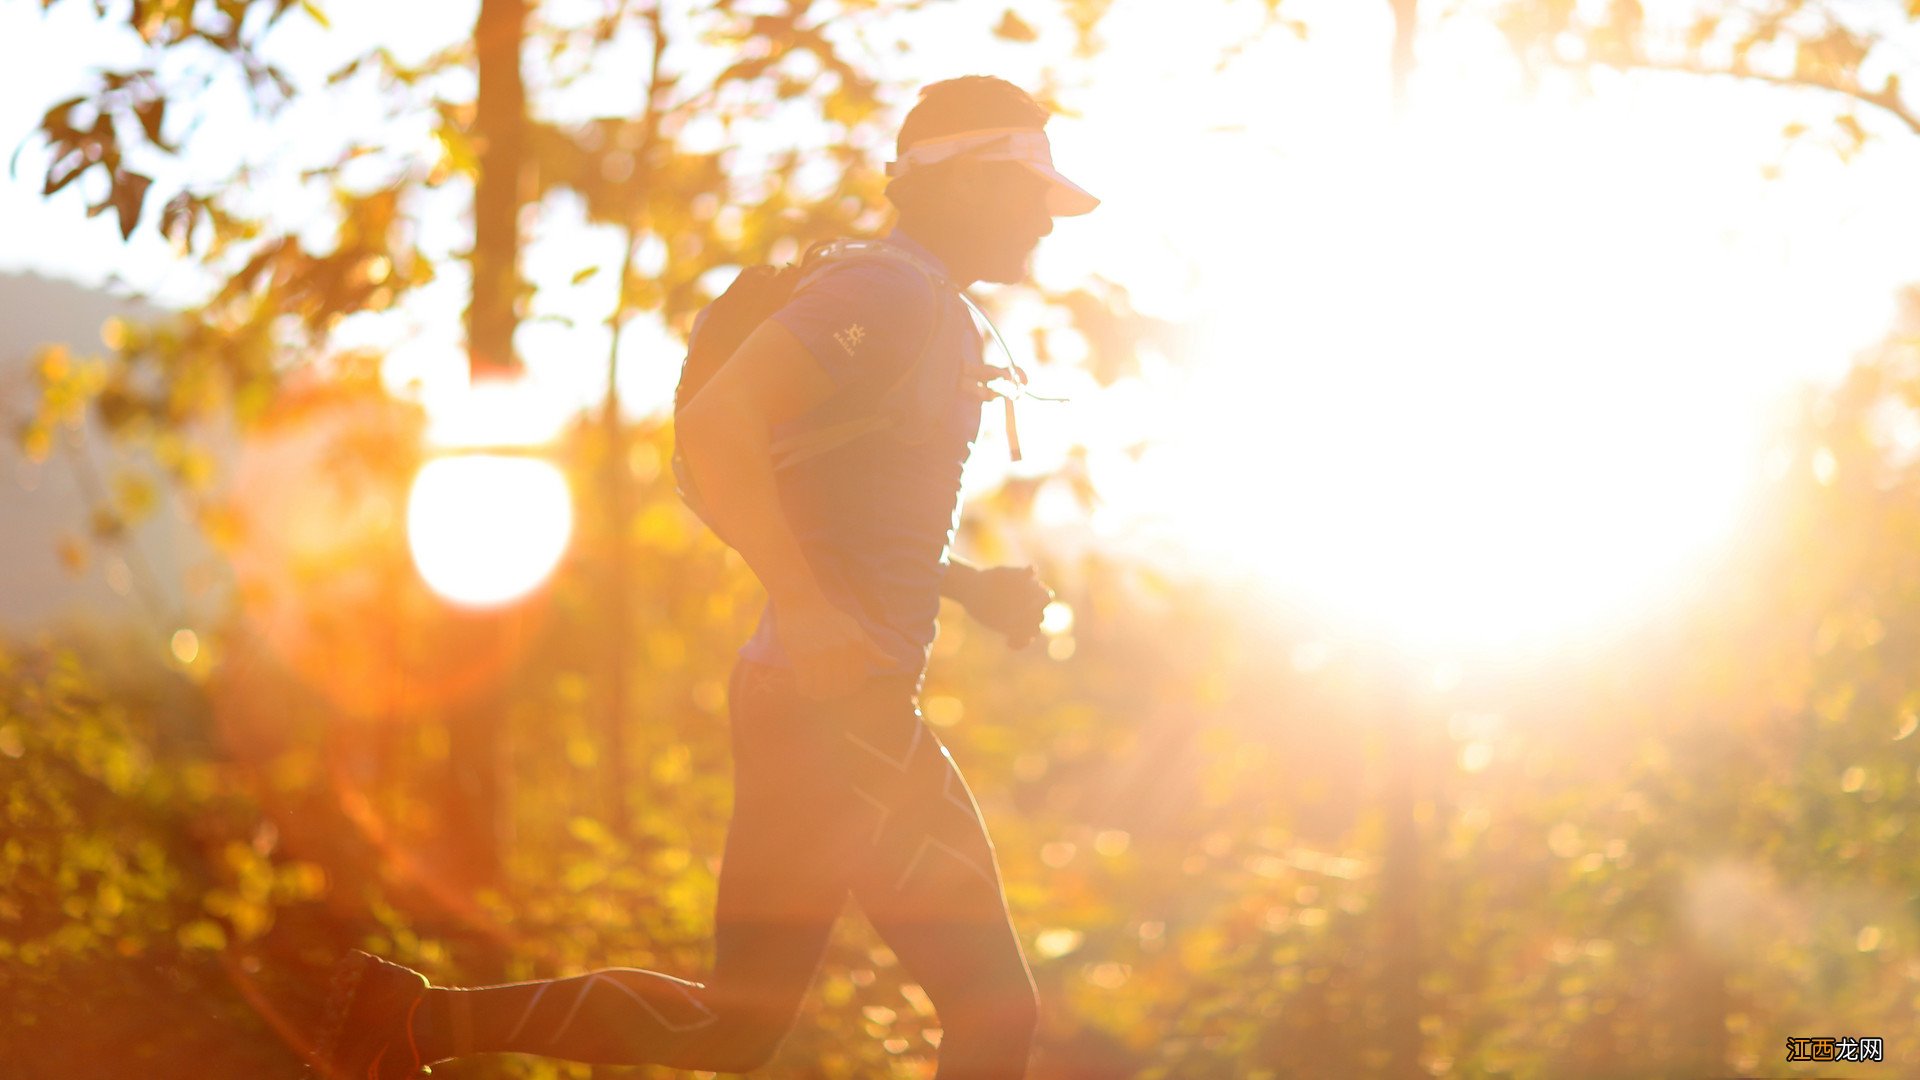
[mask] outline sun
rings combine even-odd
[[[1792,297],[1806,275],[1771,249],[1771,237],[1822,227],[1810,211],[1768,189],[1759,171],[1779,129],[1723,100],[1625,82],[1602,93],[1527,94],[1439,67],[1407,115],[1329,102],[1306,128],[1242,128],[1214,137],[1089,123],[1076,129],[1120,241],[1100,249],[1100,271],[1125,281],[1136,263],[1147,281],[1184,266],[1192,281],[1160,292],[1160,303],[1196,328],[1189,351],[1155,374],[1148,416],[1082,414],[1105,536],[1160,553],[1171,545],[1205,573],[1257,578],[1264,593],[1317,611],[1331,624],[1442,654],[1566,640],[1659,611],[1722,551],[1760,470],[1772,409],[1811,351],[1842,354],[1863,329]],[[1144,428],[1149,446],[1137,456],[1114,452]],[[1137,150],[1164,137],[1179,148],[1149,157]]]
[[[1298,183],[1311,214],[1276,227],[1272,242],[1283,254],[1235,295],[1223,287],[1208,338],[1210,352],[1187,389],[1187,411],[1164,446],[1166,474],[1234,476],[1234,483],[1185,486],[1172,511],[1195,547],[1260,563],[1267,574],[1362,624],[1439,645],[1557,634],[1640,600],[1725,532],[1743,486],[1758,417],[1730,405],[1700,373],[1706,328],[1694,321],[1704,290],[1672,270],[1717,260],[1667,249],[1657,209],[1633,181],[1634,157],[1600,155],[1579,128],[1562,124],[1533,131],[1465,126],[1397,132]]]
[[[462,454],[434,459],[424,464],[413,483],[407,509],[408,538],[416,567],[430,588],[450,601],[470,607],[489,607],[508,603],[528,593],[546,579],[565,552],[572,528],[571,501],[565,478],[550,462],[498,454]]]

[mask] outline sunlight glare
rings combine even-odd
[[[541,584],[555,568],[567,547],[572,527],[571,499],[564,476],[550,463],[528,458],[494,454],[465,454],[429,460],[415,479],[408,504],[408,537],[415,565],[430,588],[451,602],[474,607],[496,606],[520,598]]]
[[[1656,245],[1663,229],[1682,231],[1642,159],[1581,149],[1594,134],[1554,119],[1537,130],[1425,129],[1354,151],[1341,166],[1298,178],[1299,218],[1272,226],[1281,264],[1223,298],[1209,356],[1188,389],[1189,410],[1157,469],[1183,533],[1201,550],[1258,561],[1266,572],[1364,622],[1433,643],[1471,643],[1561,629],[1603,612],[1676,567],[1727,526],[1741,488],[1755,418],[1717,383],[1715,316],[1734,317],[1750,279],[1702,274],[1696,250],[1664,258]],[[1223,488],[1174,482],[1232,461],[1242,481]]]
[[[1316,95],[1289,109],[1286,65],[1248,65],[1280,108],[1233,112],[1244,93],[1219,97],[1217,138],[1176,123],[1151,125],[1133,87],[1113,87],[1087,114],[1122,113],[1133,122],[1078,125],[1082,155],[1111,163],[1100,178],[1112,242],[1085,233],[1085,271],[1131,275],[1138,262],[1193,275],[1189,299],[1159,309],[1200,327],[1173,377],[1155,379],[1153,399],[1123,412],[1152,431],[1138,456],[1108,452],[1137,438],[1087,406],[1077,415],[1107,537],[1134,553],[1176,557],[1216,577],[1253,580],[1345,627],[1437,651],[1555,639],[1659,610],[1723,545],[1761,467],[1759,447],[1794,376],[1867,342],[1885,321],[1870,237],[1837,221],[1832,175],[1817,166],[1768,187],[1760,169],[1778,145],[1778,122],[1747,99],[1621,79],[1594,94],[1561,87],[1532,95],[1489,63],[1448,64],[1436,43],[1407,117],[1395,122],[1379,96]],[[1802,250],[1807,235],[1833,238],[1811,263]],[[1138,147],[1164,141],[1181,150],[1144,157]]]

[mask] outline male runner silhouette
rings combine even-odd
[[[745,1072],[767,1061],[787,1033],[848,893],[933,1002],[943,1030],[939,1078],[1023,1076],[1036,1018],[1035,987],[1010,923],[988,834],[957,767],[916,709],[941,595],[953,598],[1018,648],[1032,642],[1051,594],[1029,567],[974,568],[949,557],[961,478],[997,368],[984,364],[981,338],[956,290],[976,281],[1017,282],[1054,216],[1089,212],[1098,202],[1052,169],[1042,106],[1007,81],[976,75],[928,86],[900,129],[887,195],[899,212],[888,257],[848,259],[817,274],[741,345],[682,410],[678,435],[707,517],[761,579],[770,600],[732,675],[729,701],[736,795],[718,886],[715,966],[706,984],[620,967],[568,978],[480,988],[431,987],[417,972],[356,952],[341,964],[321,1058],[326,1078],[409,1078],[431,1062],[482,1052],[519,1051],[586,1062]],[[825,402],[875,406],[910,364],[935,365],[916,377],[912,418],[775,473],[770,447]]]

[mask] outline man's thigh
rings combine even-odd
[[[863,855],[857,799],[846,789],[834,736],[782,671],[742,661],[735,671],[729,694],[736,795],[718,882],[714,988],[762,1013],[790,1013],[810,983],[833,925],[843,908],[858,861]]]
[[[867,852],[852,880],[853,893],[870,921],[949,1020],[957,1014],[1032,1007],[1032,981],[1009,918],[992,844],[977,806],[951,755],[919,715],[909,693],[888,695],[846,718],[844,752],[849,784],[861,802]]]

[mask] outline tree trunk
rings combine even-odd
[[[1414,47],[1417,28],[1417,0],[1391,0],[1394,22],[1394,34],[1391,65],[1393,102],[1396,113],[1404,113],[1407,106],[1408,82],[1415,66]]]
[[[522,200],[526,103],[520,60],[528,13],[528,0],[482,0],[475,31],[478,87],[474,132],[479,149],[479,173],[474,194],[474,244],[472,258],[472,292],[467,317],[468,342],[474,376],[503,373],[516,367],[512,341],[518,318],[518,215]]]
[[[608,626],[605,642],[605,701],[604,734],[607,750],[605,770],[609,786],[609,811],[614,835],[627,842],[632,840],[630,753],[628,734],[629,692],[626,668],[630,660],[632,615],[628,528],[632,513],[630,489],[632,480],[618,384],[618,356],[628,301],[627,283],[639,238],[638,225],[629,225],[619,271],[621,280],[615,311],[609,322],[611,331],[602,419],[606,442],[606,458],[603,472],[607,551],[606,576]]]
[[[525,90],[521,72],[521,52],[528,14],[528,0],[482,0],[475,28],[478,88],[474,133],[479,147],[479,169],[474,198],[473,283],[466,320],[471,374],[476,380],[514,370],[513,338],[517,320],[519,232],[518,225],[524,160]],[[489,886],[500,882],[503,808],[500,748],[504,730],[501,694],[483,691],[452,720],[448,764],[453,773],[449,807],[455,843],[462,845],[460,863],[472,885]],[[508,633],[507,613],[480,615],[491,622],[490,633]]]

